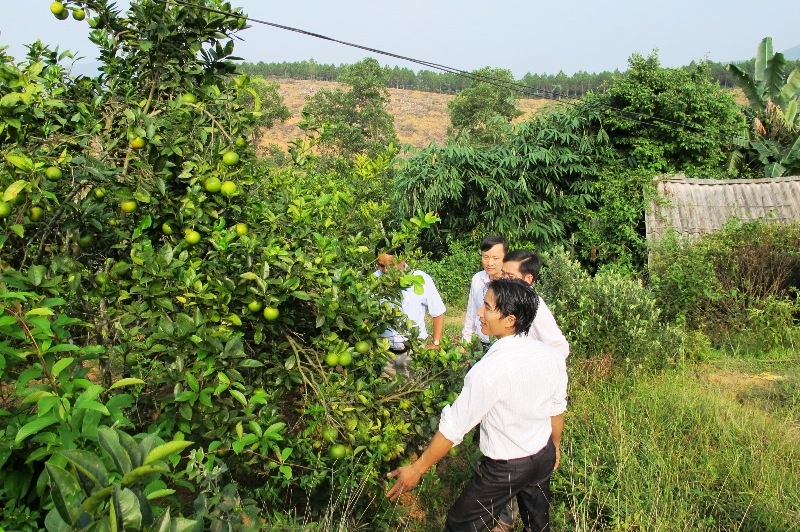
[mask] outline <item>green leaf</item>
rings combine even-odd
[[[66,449],[57,452],[68,461],[81,473],[86,476],[89,481],[101,488],[106,488],[109,484],[109,478],[108,473],[101,459],[91,452],[78,449]]]
[[[129,489],[120,489],[115,487],[113,494],[113,500],[115,509],[119,519],[120,526],[120,530],[138,530],[142,529],[143,513],[138,497]]]
[[[194,442],[182,440],[174,440],[174,441],[166,443],[155,448],[146,456],[144,463],[146,465],[152,462],[160,460],[172,454],[179,453],[186,448],[194,444],[192,443]]]
[[[118,472],[124,475],[131,471],[132,467],[132,463],[131,458],[121,443],[117,431],[107,427],[98,427],[98,440],[100,445],[109,455],[112,459]]]
[[[138,467],[132,470],[128,473],[124,475],[121,481],[123,487],[131,486],[150,477],[155,474],[168,472],[170,470],[166,467],[149,464]]]
[[[25,172],[31,172],[33,169],[33,162],[29,157],[19,150],[14,150],[5,156],[6,160],[11,164],[17,168]]]
[[[245,397],[242,393],[237,390],[235,390],[231,389],[230,391],[229,389],[230,394],[245,407],[247,406],[247,401]]]
[[[26,317],[29,316],[52,316],[55,314],[52,309],[45,307],[36,308],[32,309],[26,313]]]
[[[84,498],[80,485],[76,478],[61,467],[47,462],[45,466],[50,479],[50,493],[53,503],[61,518],[72,527],[77,528],[77,523],[83,512],[80,505]]]
[[[122,387],[126,386],[137,385],[143,385],[147,383],[141,379],[133,378],[123,378],[113,383],[108,389],[111,390]]]
[[[15,181],[8,186],[3,194],[3,201],[10,201],[17,197],[19,193],[23,191],[28,184],[28,182],[23,180],[18,180],[20,181]]]
[[[39,265],[33,265],[28,270],[28,277],[31,283],[35,287],[40,286],[45,276],[46,270],[45,266]],[[24,183],[24,181],[20,183]]]
[[[58,360],[53,366],[52,371],[53,376],[58,376],[64,369],[68,367],[73,363],[75,359],[70,357]]]
[[[36,433],[49,426],[60,421],[60,420],[54,412],[50,412],[45,415],[38,417],[22,426],[15,436],[15,443],[19,443],[29,436]]]

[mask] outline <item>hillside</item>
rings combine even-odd
[[[389,89],[391,101],[388,107],[389,112],[395,117],[395,128],[401,144],[407,143],[417,147],[424,147],[434,141],[442,145],[446,140],[448,127],[450,122],[447,104],[454,96],[442,94],[409,90]],[[300,112],[306,103],[306,99],[320,89],[334,89],[342,85],[336,82],[282,79],[277,81],[280,86],[279,92],[284,99],[285,104],[293,115],[286,123],[277,125],[266,132],[261,142],[262,147],[275,144],[283,148],[291,141],[301,136],[302,132],[296,125],[300,119]],[[520,101],[518,106],[524,114],[517,120],[523,120],[552,102],[544,99],[526,99]]]

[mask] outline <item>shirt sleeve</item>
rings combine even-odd
[[[567,396],[568,376],[566,368],[566,363],[565,359],[558,359],[556,362],[554,383],[555,382],[556,388],[555,393],[551,407],[551,417],[564,413],[567,407]]]
[[[471,342],[473,334],[475,333],[475,325],[478,307],[479,306],[476,302],[477,294],[479,294],[480,290],[478,286],[478,276],[477,274],[472,277],[464,324],[462,331],[462,339],[466,342]]]
[[[450,405],[444,407],[440,419],[438,430],[455,445],[460,444],[467,433],[480,422],[483,417],[494,405],[497,401],[502,387],[493,385],[484,379],[474,378],[476,369],[475,367],[465,376],[464,385],[457,399]]]
[[[538,310],[529,331],[530,336],[541,341],[561,354],[566,359],[569,354],[569,344],[556,322],[555,318],[541,297],[540,296]]]
[[[425,283],[424,287],[427,307],[428,307],[428,311],[432,317],[438,317],[446,312],[446,307],[437,289],[433,280],[429,275],[425,274]]]

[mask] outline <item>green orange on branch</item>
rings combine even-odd
[[[184,240],[191,245],[195,245],[200,242],[201,238],[201,234],[197,231],[192,229],[185,230]]]
[[[11,204],[8,204],[10,203],[4,201],[0,201],[0,219],[6,218],[10,215],[12,211]]]
[[[29,212],[29,216],[32,222],[36,222],[41,221],[44,215],[44,209],[37,206],[35,206],[30,208]]]
[[[276,320],[280,315],[279,309],[272,307],[268,306],[263,309],[263,314],[264,318],[270,321]]]
[[[243,223],[237,223],[234,228],[237,235],[242,236],[246,235],[248,233],[249,229],[247,225]]]
[[[145,139],[141,137],[136,137],[132,139],[131,139],[129,143],[130,147],[134,149],[139,150],[145,147],[146,143]]]
[[[204,181],[204,186],[205,190],[212,193],[216,193],[220,191],[222,183],[219,178],[215,176],[211,176]]]
[[[371,343],[367,341],[363,340],[356,342],[355,346],[354,347],[357,353],[364,354],[369,352],[371,348]]]
[[[236,165],[239,161],[239,156],[236,152],[228,151],[223,154],[222,161],[225,165],[230,166]]]
[[[252,312],[257,312],[261,310],[262,310],[263,306],[261,302],[257,300],[251,300],[247,305],[248,309]]]
[[[126,213],[130,213],[136,211],[138,207],[138,203],[134,200],[126,200],[121,202],[120,206],[122,211]]]
[[[85,19],[86,13],[85,15],[85,10],[81,9],[74,9],[72,13],[73,18],[78,21],[81,21]]]
[[[59,168],[51,166],[51,167],[46,168],[45,173],[46,178],[52,181],[56,181],[61,179],[63,175],[62,171]]]
[[[232,197],[238,193],[238,186],[232,181],[223,181],[220,186],[220,190],[223,195],[227,197]]]
[[[329,451],[329,455],[336,460],[344,459],[348,455],[348,451],[347,447],[341,444],[336,444],[331,447]]]

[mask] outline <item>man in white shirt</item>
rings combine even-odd
[[[472,277],[465,318],[464,326],[462,330],[462,342],[471,343],[473,335],[477,335],[484,347],[484,351],[488,348],[490,341],[489,337],[482,333],[480,323],[477,317],[477,311],[483,304],[483,300],[486,290],[486,286],[490,280],[500,278],[502,274],[503,259],[507,251],[508,245],[506,238],[498,235],[494,235],[485,237],[480,245],[482,265],[484,269],[478,272]]]
[[[413,285],[402,289],[402,296],[401,309],[420,331],[418,337],[422,340],[426,340],[429,336],[425,322],[426,312],[431,315],[433,328],[432,335],[432,342],[425,347],[430,349],[439,347],[444,333],[444,316],[446,308],[432,278],[426,273],[420,270],[414,270],[411,275],[421,276],[423,280],[421,293],[417,293]],[[392,375],[399,373],[405,376],[409,375],[407,367],[410,361],[410,356],[406,342],[406,336],[389,327],[381,336],[390,339],[390,351],[395,355],[387,364],[384,370],[387,374]],[[375,275],[380,276],[390,268],[396,267],[404,271],[407,265],[405,259],[395,264],[396,251],[392,250],[380,254],[377,261],[378,265]]]
[[[569,345],[564,335],[557,324],[553,315],[541,297],[539,297],[539,304],[536,316],[529,331],[529,336],[539,340],[552,347],[567,358],[569,354]],[[520,279],[531,285],[537,280],[542,261],[538,254],[529,250],[514,250],[505,255],[502,268],[503,277]]]
[[[538,310],[529,330],[528,335],[545,343],[561,354],[566,359],[569,354],[569,344],[556,322],[554,317],[542,298],[538,296]],[[514,250],[506,254],[503,261],[502,277],[520,279],[531,285],[537,280],[542,263],[540,255],[532,251],[524,250]],[[497,525],[491,532],[505,532],[513,530],[513,524],[516,512],[511,503],[500,514]],[[560,449],[557,447],[557,464],[560,460]]]
[[[499,279],[489,283],[483,306],[478,311],[483,333],[499,338],[466,375],[461,393],[453,403],[443,409],[437,433],[424,453],[411,465],[398,468],[388,475],[397,479],[386,495],[392,501],[417,486],[422,475],[454,446],[460,443],[467,432],[480,422],[480,448],[483,454],[476,467],[476,472],[448,513],[446,530],[451,532],[483,530],[494,525],[500,512],[512,498],[517,497],[525,530],[549,530],[549,478],[556,466],[556,449],[560,442],[566,405],[567,377],[565,360],[551,348],[526,335],[537,311],[538,297],[530,285],[515,279]]]

